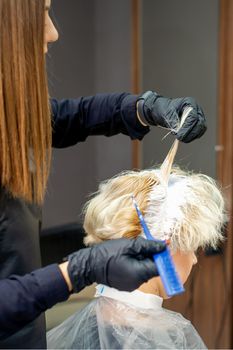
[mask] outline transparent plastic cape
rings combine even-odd
[[[162,308],[162,299],[156,296],[136,291],[130,293],[120,292],[105,286],[99,287],[98,297],[88,304],[86,307],[69,318],[60,325],[47,333],[47,341],[49,349],[206,349],[206,347],[192,324],[181,315],[177,313]]]

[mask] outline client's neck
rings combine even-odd
[[[138,289],[140,291],[145,293],[150,294],[156,295],[164,299],[165,297],[166,299],[166,295],[163,288],[162,283],[159,277],[156,277],[151,279],[147,282],[142,284]]]

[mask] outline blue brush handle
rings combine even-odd
[[[170,249],[167,247],[163,252],[153,255],[153,258],[160,276],[167,295],[170,297],[184,292],[184,288],[182,283],[177,273],[170,253]],[[151,234],[142,214],[138,206],[134,197],[133,198],[133,202],[142,227],[145,235],[148,240],[152,240],[160,242],[159,240],[155,240]]]
[[[168,296],[170,297],[184,292],[184,288],[176,271],[175,268],[170,252],[169,248],[168,247],[162,252],[154,255],[153,258],[160,276],[167,295]]]

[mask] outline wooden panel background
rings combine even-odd
[[[220,18],[219,45],[219,109],[217,157],[217,169],[218,179],[222,185],[227,199],[229,216],[229,221],[227,229],[227,239],[223,247],[222,255],[208,256],[202,252],[186,286],[186,292],[182,295],[165,302],[165,307],[172,309],[181,313],[193,323],[205,342],[209,349],[233,348],[232,321],[232,255],[233,251],[232,246],[232,188],[233,174],[232,170],[233,158],[233,42],[233,0],[220,0],[220,9],[219,14]],[[140,89],[140,0],[132,0],[132,88],[134,93],[138,93]],[[140,144],[136,141],[133,145],[132,163],[134,168],[140,167]]]
[[[228,218],[229,220],[227,232],[227,243],[225,246],[224,258],[225,286],[225,295],[226,299],[225,308],[225,326],[222,338],[225,337],[222,341],[223,346],[231,348],[233,347],[233,340],[232,317],[233,313],[232,304],[232,285],[233,277],[232,258],[233,250],[232,227],[233,210],[232,205],[232,201],[233,189],[232,185],[233,181],[233,0],[220,0],[220,37],[219,60],[220,63],[219,76],[219,132],[218,136],[219,142],[219,152],[217,164],[218,178],[224,189],[228,207]]]

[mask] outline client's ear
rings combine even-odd
[[[187,253],[179,251],[177,251],[172,253],[173,262],[174,262],[176,270],[183,284],[186,282],[192,270],[194,264],[194,257],[196,255],[192,252],[187,252]]]

